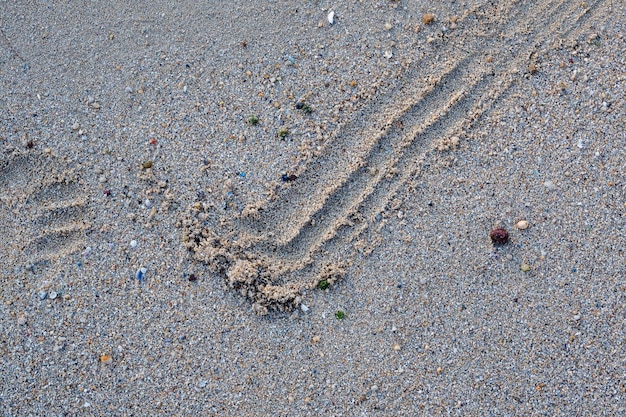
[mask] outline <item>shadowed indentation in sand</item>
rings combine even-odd
[[[229,285],[253,301],[257,311],[264,312],[269,307],[281,310],[299,305],[302,290],[313,287],[320,279],[335,280],[343,271],[335,262],[314,261],[314,255],[326,246],[349,245],[385,207],[401,186],[410,178],[418,175],[422,161],[435,150],[456,142],[517,83],[523,82],[526,70],[535,58],[558,40],[572,35],[604,0],[585,4],[560,1],[503,2],[481,6],[462,17],[457,24],[463,36],[451,34],[436,53],[417,62],[403,74],[401,88],[371,101],[337,132],[319,157],[311,161],[298,175],[298,180],[277,190],[277,200],[246,207],[238,216],[225,217],[216,222],[209,221],[212,215],[204,210],[195,213],[196,220],[186,220],[185,242],[196,258],[211,265],[224,274]]]
[[[58,158],[52,155],[42,154],[34,150],[26,152],[11,151],[0,162],[0,209],[4,223],[10,223],[10,235],[4,236],[1,243],[4,249],[13,251],[17,262],[33,264],[45,260],[52,260],[78,251],[84,247],[84,233],[91,226],[86,218],[86,209],[87,199],[78,182],[78,174]]]

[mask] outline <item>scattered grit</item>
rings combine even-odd
[[[438,5],[390,0],[379,2],[231,2],[130,5],[118,1],[94,5],[2,3],[0,17],[0,415],[213,415],[217,416],[616,415],[626,414],[626,258],[625,39],[624,2],[471,2]]]

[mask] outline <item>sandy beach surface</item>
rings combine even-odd
[[[0,7],[0,414],[4,416],[422,416],[617,416],[626,414],[626,5],[622,0],[556,1],[365,1],[98,2],[2,1]],[[500,244],[489,237],[497,227],[507,230],[508,240]]]

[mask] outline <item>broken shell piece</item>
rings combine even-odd
[[[330,11],[327,16],[328,22],[332,25],[334,22],[334,15],[335,15],[334,11]]]

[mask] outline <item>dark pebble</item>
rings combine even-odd
[[[282,181],[286,182],[290,182],[296,180],[298,177],[296,175],[292,174],[288,175],[289,174],[283,174],[282,177]]]
[[[494,229],[490,232],[490,237],[493,243],[497,245],[503,245],[507,243],[509,239],[509,235],[505,228],[498,228]]]

